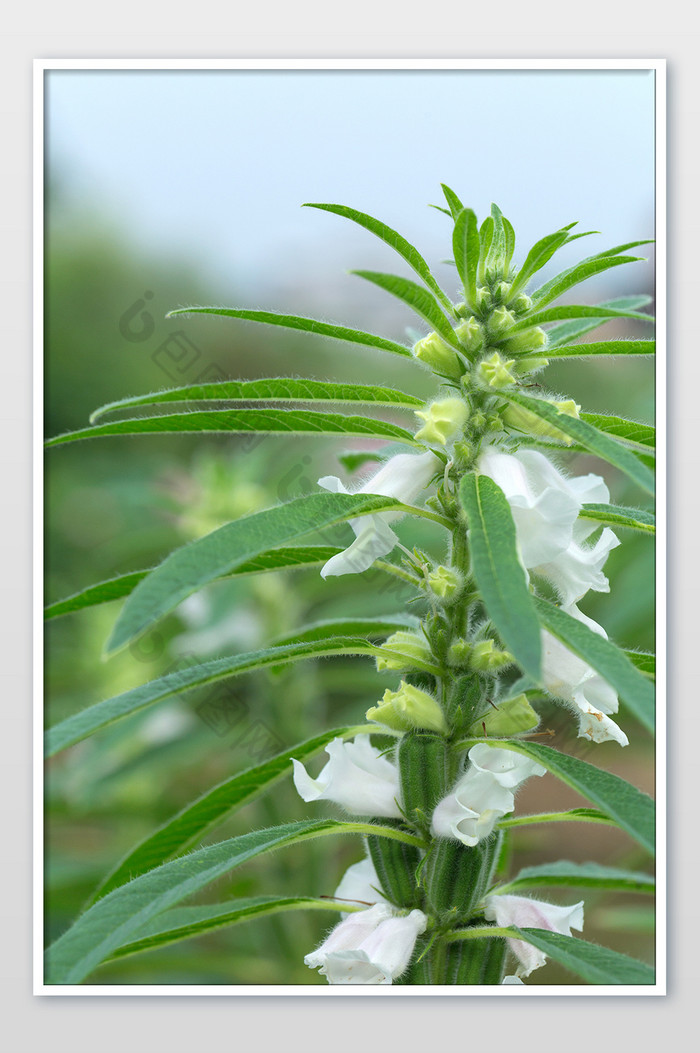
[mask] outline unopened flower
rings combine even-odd
[[[515,378],[510,370],[514,363],[512,359],[504,360],[497,350],[492,355],[482,360],[476,370],[477,378],[484,384],[492,388],[498,389],[515,384]]]
[[[537,414],[519,405],[510,403],[503,412],[503,418],[506,424],[518,430],[531,435],[548,437],[556,439],[568,445],[573,444],[573,439],[566,433],[544,419]],[[581,407],[572,400],[559,401],[551,399],[542,400],[556,409],[559,414],[578,418]]]
[[[485,916],[488,921],[495,921],[499,927],[516,926],[522,929],[526,927],[543,929],[569,936],[572,928],[581,931],[583,927],[583,901],[572,906],[564,907],[519,896],[492,894],[486,898]],[[520,963],[516,971],[518,977],[526,977],[534,970],[544,965],[546,961],[546,954],[522,940],[508,938],[508,945]]]
[[[442,708],[433,696],[415,686],[402,681],[398,690],[394,692],[387,688],[380,704],[367,710],[365,719],[377,722],[397,731],[407,731],[413,728],[421,728],[444,734],[447,730],[447,725]]]
[[[369,743],[369,736],[359,735],[352,743],[336,737],[327,745],[325,751],[330,758],[316,780],[310,777],[302,763],[293,759],[295,786],[302,799],[308,802],[319,800],[331,801],[346,809],[350,814],[402,818],[397,802],[400,797],[399,775],[396,766]]]
[[[579,736],[598,742],[613,740],[624,746],[628,744],[628,737],[608,715],[618,712],[618,697],[613,687],[584,661],[574,654],[562,643],[547,631],[542,631],[542,675],[545,686],[551,694],[569,703],[579,717]],[[606,638],[605,630],[597,623],[585,615],[573,604],[561,610],[588,626],[594,632]]]
[[[332,557],[321,570],[322,577],[343,575],[349,573],[360,573],[368,569],[376,559],[388,554],[398,542],[398,538],[388,524],[401,516],[401,512],[388,511],[347,520],[357,538],[346,550]],[[356,492],[392,497],[404,503],[411,504],[430,483],[434,474],[442,465],[440,459],[429,450],[422,454],[398,454],[389,460],[365,483]],[[319,479],[319,485],[332,492],[349,493],[339,478],[332,475]]]
[[[459,357],[453,348],[448,345],[436,332],[432,332],[415,344],[413,350],[414,356],[440,374],[458,380],[464,372],[464,367]]]
[[[416,668],[416,662],[420,668],[421,664],[432,662],[433,658],[429,645],[424,635],[406,630],[399,630],[386,639],[380,647],[380,652],[376,657],[376,667],[379,672],[388,671],[408,671]]]
[[[458,840],[471,847],[491,834],[498,820],[513,810],[515,803],[514,792],[528,777],[545,775],[545,768],[514,751],[477,743],[469,752],[470,766],[457,782],[450,793],[440,801],[433,812],[431,830],[434,836]]]
[[[436,444],[444,446],[460,432],[466,421],[468,414],[466,403],[460,398],[453,397],[433,402],[424,410],[416,410],[415,414],[425,422],[414,437],[423,442]]]
[[[331,984],[389,985],[404,972],[410,961],[418,936],[426,930],[427,916],[417,909],[402,917],[383,904],[378,904],[366,910],[354,913],[337,925],[318,949],[305,957],[305,963],[312,968],[318,968]]]

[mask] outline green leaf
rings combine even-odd
[[[611,307],[586,305],[563,305],[556,307],[549,307],[542,310],[534,310],[525,315],[508,330],[508,335],[553,321],[568,319],[599,319],[606,320],[614,318],[627,318],[647,322],[654,322],[653,317],[636,311],[616,309]]]
[[[109,962],[126,956],[164,946],[219,929],[257,918],[294,910],[322,910],[334,912],[353,912],[357,908],[352,904],[325,899],[301,897],[260,896],[220,903],[181,907],[166,911],[154,919],[141,930],[139,937],[133,942],[119,948],[110,955]]]
[[[134,941],[148,922],[247,861],[269,851],[315,838],[336,834],[374,834],[421,846],[420,840],[397,829],[368,823],[322,820],[293,823],[262,831],[256,831],[203,848],[164,864],[114,890],[92,906],[48,950],[46,956],[46,983],[51,984],[78,984],[119,947]]]
[[[539,309],[552,302],[571,288],[576,285],[595,275],[615,267],[631,262],[638,262],[643,258],[630,256],[612,255],[608,256],[597,256],[581,262],[557,275],[532,293],[533,305]]]
[[[304,763],[323,750],[333,738],[348,738],[358,729],[344,727],[330,731],[299,744],[258,765],[232,776],[208,791],[167,821],[131,850],[105,879],[92,898],[91,902],[101,898],[117,887],[163,863],[202,839],[211,829],[292,774],[292,758]]]
[[[655,676],[655,655],[647,652],[629,650],[625,650],[624,653],[633,665],[644,674],[653,679]]]
[[[50,756],[88,737],[94,733],[130,715],[166,699],[226,678],[289,662],[335,655],[376,655],[378,648],[362,638],[343,637],[270,648],[222,658],[183,667],[154,680],[82,710],[49,729],[45,734],[46,756]]]
[[[137,406],[167,403],[213,401],[278,402],[298,402],[317,401],[335,403],[359,403],[369,405],[409,408],[423,405],[423,401],[417,397],[386,387],[370,385],[336,383],[307,379],[285,378],[263,378],[249,381],[229,381],[185,386],[114,401],[99,408],[90,415],[90,423],[109,413]]]
[[[276,638],[273,642],[278,645],[319,640],[343,636],[385,637],[399,630],[416,629],[420,623],[415,617],[402,613],[381,616],[322,620],[298,630],[293,633]]]
[[[367,417],[278,408],[274,409],[249,409],[193,411],[175,414],[161,414],[157,416],[119,420],[63,434],[46,440],[45,447],[110,435],[210,432],[231,434],[238,433],[341,435],[349,435],[388,439],[414,445],[413,435],[404,429],[384,421]]]
[[[553,349],[569,343],[571,341],[603,325],[611,317],[606,315],[592,320],[588,319],[566,322],[549,330],[547,352],[548,356]],[[606,309],[625,310],[629,311],[650,304],[652,298],[647,295],[641,295],[622,297],[602,302],[596,306]]]
[[[453,218],[455,220],[464,207],[456,194],[446,184],[442,183],[441,184],[442,189]]]
[[[575,974],[592,984],[611,985],[651,985],[655,983],[655,973],[652,967],[623,954],[578,938],[536,928],[515,928],[515,932],[523,939]]]
[[[651,534],[655,534],[655,518],[653,514],[645,511],[620,506],[590,503],[584,505],[579,513],[580,518],[592,520],[607,525],[632,529]]]
[[[490,254],[495,232],[495,224],[492,216],[489,216],[484,219],[479,230],[479,251],[478,280],[484,282],[486,275],[486,266],[487,260]]]
[[[649,796],[618,776],[594,766],[578,758],[569,756],[543,744],[520,740],[482,739],[478,741],[494,747],[510,749],[531,758],[586,798],[653,854],[655,845],[655,825],[654,802]]]
[[[301,546],[299,547],[282,547],[264,552],[253,559],[246,561],[225,577],[236,577],[291,568],[318,566],[344,550],[337,546]],[[153,567],[149,569],[130,573],[96,584],[68,597],[47,606],[44,613],[47,620],[121,598],[129,594],[142,579],[152,572]],[[374,565],[379,569],[386,569],[388,565],[378,560]]]
[[[504,398],[530,411],[575,440],[588,451],[597,455],[616,467],[649,493],[654,493],[654,476],[647,466],[631,451],[584,420],[576,418],[560,412],[555,406],[544,400],[527,397],[516,391],[502,391],[498,393]]]
[[[371,512],[400,507],[394,499],[362,494],[316,493],[293,500],[286,504],[253,514],[227,524],[207,535],[173,552],[135,588],[121,612],[107,647],[109,653],[125,645],[170,611],[187,596],[215,579],[232,572],[243,563],[258,556],[272,547],[302,536],[311,531]]]
[[[581,413],[580,418],[601,431],[613,436],[621,441],[646,448],[655,449],[655,430],[653,426],[611,415],[595,413]]]
[[[366,450],[368,451],[348,451],[343,453],[337,454],[337,458],[340,463],[347,471],[351,473],[368,463],[379,463],[384,460],[384,452]]]
[[[510,222],[505,216],[501,216],[504,230],[505,243],[504,258],[504,275],[509,275],[510,266],[515,248],[516,238],[514,228]]]
[[[507,648],[519,664],[537,683],[540,679],[541,647],[536,615],[524,572],[518,557],[515,530],[509,506],[502,491],[488,476],[470,473],[464,476],[460,485],[460,499],[467,516],[469,541],[473,575],[489,615]]]
[[[620,355],[649,356],[655,354],[655,340],[613,340],[607,341],[586,343],[548,348],[545,352],[548,358],[568,358],[586,356],[613,356]]]
[[[453,236],[453,250],[455,263],[463,285],[466,302],[472,306],[476,304],[477,271],[479,260],[480,245],[479,234],[476,215],[472,209],[463,209],[456,215]]]
[[[653,734],[655,715],[654,690],[652,684],[630,661],[625,653],[604,637],[592,631],[589,627],[543,599],[535,598],[535,607],[542,626],[594,669],[613,686],[631,713]]]
[[[534,273],[541,269],[561,246],[568,240],[568,228],[563,228],[546,236],[535,244],[530,250],[523,264],[516,274],[511,286],[510,298],[514,298],[523,290]]]
[[[617,825],[610,818],[598,810],[584,807],[565,811],[545,813],[519,815],[499,820],[496,825],[501,829],[506,829],[523,826],[557,822],[575,822],[602,823],[610,825]],[[473,744],[473,739],[465,744],[466,748]]]
[[[412,357],[411,349],[394,341],[372,334],[338,325],[309,318],[272,312],[244,309],[209,307],[187,307],[173,310],[165,317],[169,318],[180,315],[207,314],[241,319],[308,332],[313,334],[364,345],[408,357]]]
[[[655,893],[655,878],[648,874],[612,867],[604,866],[594,862],[576,863],[562,860],[556,862],[523,868],[513,879],[498,887],[498,894],[518,892],[523,889],[543,887],[586,887],[607,889],[628,892]]]
[[[498,206],[492,203],[491,208],[491,216],[493,227],[493,232],[485,263],[486,273],[499,271],[507,275],[507,267],[504,269],[504,264],[506,249],[506,234],[502,214]]]
[[[432,294],[411,280],[395,275],[363,270],[353,270],[352,273],[369,281],[400,299],[419,315],[453,347],[460,348],[451,323],[442,310],[438,302]]]
[[[421,278],[447,309],[451,310],[452,305],[432,274],[427,263],[420,253],[400,234],[382,222],[364,213],[346,206],[334,204],[306,203],[306,207],[310,207],[327,211],[349,219],[359,224],[377,236],[396,251]]]

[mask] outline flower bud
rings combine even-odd
[[[529,410],[517,405],[510,404],[503,412],[503,419],[506,424],[521,431],[534,435],[546,436],[555,438],[571,446],[573,441],[571,437]],[[579,417],[580,406],[570,399],[565,401],[545,400],[548,404],[555,407],[558,412],[575,418]]]
[[[469,352],[477,352],[483,346],[484,340],[484,336],[482,327],[472,315],[462,321],[455,329],[455,333],[459,340],[461,345]]]
[[[496,293],[499,300],[504,303],[507,303],[511,290],[511,283],[504,281],[498,283],[496,289]]]
[[[522,293],[515,297],[515,298],[510,305],[511,309],[517,314],[523,314],[530,310],[533,305],[533,300],[527,295]]]
[[[515,383],[515,378],[509,369],[514,363],[514,359],[504,360],[497,350],[490,357],[481,361],[476,370],[476,376],[480,382],[496,389],[502,388]]]
[[[464,369],[456,353],[435,331],[414,344],[413,352],[414,356],[439,374],[453,378],[458,379],[463,375]]]
[[[533,327],[518,333],[507,339],[504,343],[504,350],[508,353],[523,353],[538,350],[545,347],[547,343],[547,333],[540,327]]]
[[[463,581],[461,574],[456,570],[440,565],[428,574],[428,582],[432,592],[438,597],[448,603],[457,597],[462,587]]]
[[[488,330],[493,334],[503,333],[513,325],[515,324],[515,317],[512,312],[505,307],[501,306],[496,308],[491,314],[488,321]]]
[[[490,290],[486,286],[477,287],[476,302],[478,309],[485,309],[491,306],[492,302],[492,298]]]
[[[444,446],[451,439],[462,429],[466,421],[468,414],[467,406],[462,399],[453,397],[433,402],[424,410],[415,412],[425,423],[416,433],[415,438],[422,441],[436,443]]]
[[[445,734],[447,726],[443,712],[438,702],[428,693],[402,680],[398,691],[392,692],[389,688],[385,691],[381,704],[367,710],[366,720],[377,722],[397,731],[406,731],[416,728],[426,729]]]
[[[388,638],[380,647],[380,651],[386,652],[376,656],[376,666],[378,672],[391,671],[404,672],[416,668],[416,664],[420,665],[433,660],[429,645],[422,634],[400,630]]]
[[[472,649],[470,643],[465,639],[456,639],[450,646],[447,657],[448,664],[452,667],[462,667],[467,666]]]
[[[504,423],[500,416],[496,414],[489,416],[486,421],[486,431],[496,432],[504,430]]]
[[[470,659],[470,666],[474,671],[494,673],[515,661],[509,652],[496,650],[492,638],[473,644]]]
[[[498,703],[497,708],[491,709],[476,721],[468,730],[469,735],[481,734],[485,727],[486,735],[497,737],[508,737],[532,730],[538,726],[540,718],[530,704],[525,693],[514,698]]]

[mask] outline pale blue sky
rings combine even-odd
[[[482,217],[494,199],[515,225],[521,249],[548,231],[574,220],[603,234],[584,243],[591,252],[633,238],[653,235],[654,77],[649,71],[105,71],[51,71],[47,75],[47,158],[79,207],[102,209],[129,240],[152,250],[184,255],[226,285],[255,287],[264,275],[277,288],[303,271],[312,276],[354,266],[392,267],[393,255],[367,233],[334,216],[298,207],[305,201],[341,202],[380,217],[413,241],[432,263],[448,253],[447,219],[425,205],[441,202],[440,181],[448,183]],[[561,267],[585,254],[576,243],[556,258]]]

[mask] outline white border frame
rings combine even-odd
[[[667,788],[666,643],[667,498],[666,339],[667,335],[666,142],[666,59],[366,59],[261,59],[35,59],[34,66],[33,191],[33,294],[34,316],[33,359],[33,517],[34,574],[33,587],[33,776],[34,856],[33,897],[34,994],[53,996],[211,996],[414,997],[442,995],[464,997],[521,997],[666,995],[667,969],[667,881],[666,828]],[[657,479],[656,592],[657,682],[657,714],[656,773],[657,821],[657,856],[656,985],[520,986],[466,988],[440,985],[427,990],[420,987],[264,985],[46,985],[43,978],[44,810],[43,755],[43,517],[43,406],[44,158],[44,92],[46,71],[71,70],[564,70],[647,70],[655,73],[655,202],[657,339],[656,382],[657,461],[660,468]]]

